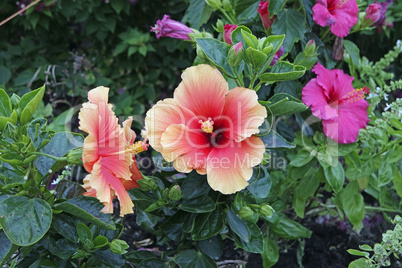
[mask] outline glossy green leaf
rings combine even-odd
[[[152,259],[156,259],[156,255],[153,253],[149,251],[145,250],[133,250],[124,255],[124,258],[134,265],[139,265],[143,260]]]
[[[226,220],[229,225],[229,226],[233,232],[234,232],[238,235],[240,239],[246,242],[249,242],[251,237],[250,232],[246,224],[232,209],[228,209],[226,215]]]
[[[100,211],[103,209],[103,204],[99,202],[97,198],[85,196],[80,196],[55,205],[55,208],[62,210],[68,213],[73,215],[78,218],[94,224],[102,228],[113,230],[116,228],[111,218],[111,214],[106,214]]]
[[[306,68],[302,66],[298,65],[294,65],[290,63],[281,61],[275,64],[269,72],[261,74],[259,78],[261,82],[269,82],[271,83],[281,81],[295,80],[303,76],[306,70]]]
[[[53,217],[52,224],[51,224],[54,229],[61,235],[70,241],[74,243],[78,243],[78,236],[76,230],[76,228],[78,221],[69,216],[64,213],[60,213],[62,214],[55,214]]]
[[[111,7],[116,11],[116,13],[120,14],[120,13],[124,7],[124,5],[128,2],[124,0],[115,0],[110,2]]]
[[[238,237],[234,232],[232,236],[237,246],[247,251],[254,253],[262,253],[263,251],[264,243],[262,233],[258,226],[254,223],[247,221],[243,222],[246,224],[251,236],[249,242],[246,242]]]
[[[233,77],[235,77],[235,74],[232,67],[228,64],[227,60],[227,56],[229,51],[230,46],[225,43],[215,39],[211,38],[195,38],[195,40],[209,59],[216,65],[223,69],[224,72]]]
[[[291,161],[289,164],[289,165],[297,167],[301,167],[305,165],[310,162],[313,158],[314,156],[308,150],[304,149],[301,149]]]
[[[358,259],[353,261],[349,264],[348,268],[367,268],[367,260],[364,258],[360,258]]]
[[[325,169],[324,170],[325,177],[327,181],[335,193],[339,193],[341,190],[344,184],[345,180],[345,172],[341,163],[338,161],[337,165],[335,167],[331,166]]]
[[[276,94],[268,100],[270,103],[268,106],[272,114],[276,116],[285,115],[290,115],[292,114],[301,112],[306,110],[307,106],[305,105],[299,100],[286,93],[280,93]]]
[[[137,214],[136,223],[143,228],[149,231],[154,231],[154,229],[153,229],[156,224],[163,219],[162,217],[155,215],[151,213],[145,212],[145,211],[141,209],[137,209],[136,212]]]
[[[0,85],[6,85],[9,80],[10,80],[11,76],[11,72],[8,68],[4,66],[0,66]]]
[[[47,236],[42,239],[38,243],[49,251],[54,255],[62,259],[68,259],[70,258],[79,250],[77,245],[66,239],[60,239],[56,241],[55,241],[53,237]]]
[[[69,180],[62,180],[57,183],[55,191],[55,195],[57,199],[69,199],[80,196],[86,191],[82,186],[76,182]]]
[[[197,251],[190,249],[183,251],[177,255],[174,259],[175,263],[181,268],[203,268],[207,267],[210,268],[217,267],[216,263],[207,255]]]
[[[68,132],[60,132],[55,134],[50,142],[39,151],[56,157],[61,157],[68,153],[69,151],[82,146],[84,139],[82,135],[74,133]],[[56,161],[47,157],[43,156],[38,156],[35,161],[36,166],[38,170],[42,175],[46,174],[49,170],[56,171],[65,166],[68,162],[60,162],[56,163]]]
[[[210,197],[206,196],[199,196],[199,197],[192,199],[184,199],[180,205],[179,206],[180,209],[187,212],[196,213],[203,213],[213,211],[215,208],[215,203]]]
[[[126,241],[118,239],[114,239],[110,244],[110,250],[115,253],[118,254],[123,254],[127,252],[127,250],[126,249],[130,248],[129,247]]]
[[[164,261],[160,259],[155,258],[153,259],[148,259],[144,260],[139,264],[138,268],[169,268],[173,267],[169,264],[169,262]]]
[[[263,263],[263,267],[268,268],[272,267],[274,265],[278,262],[279,258],[279,249],[278,242],[268,237],[266,237],[264,243],[264,249],[262,254],[261,255]]]
[[[369,253],[367,252],[362,251],[354,249],[348,249],[347,252],[352,255],[356,256],[360,256],[369,257]]]
[[[217,209],[213,211],[208,213],[206,213],[198,214],[195,220],[196,224],[195,228],[191,234],[193,240],[204,240],[216,235],[224,228],[224,222],[222,213],[221,209]]]
[[[284,9],[277,14],[277,18],[274,22],[272,26],[272,30],[273,34],[282,35],[280,34],[285,34],[285,39],[283,44],[285,52],[289,51],[295,42],[296,42],[303,38],[305,32],[307,28],[306,25],[306,21],[302,13],[299,12],[294,9],[288,8],[290,9]]]
[[[392,166],[386,161],[382,161],[378,171],[378,180],[379,182],[378,187],[384,186],[388,184],[394,178]]]
[[[246,189],[253,196],[257,199],[263,199],[267,197],[270,191],[272,184],[269,174],[266,169],[265,167],[254,167],[253,169],[253,173],[251,179],[249,180],[249,184]]]
[[[183,195],[183,199],[192,199],[203,195],[207,195],[208,193],[211,189],[207,181],[207,176],[198,174],[196,171],[191,171],[193,172],[189,173],[181,186],[182,193]]]
[[[362,221],[364,217],[364,213],[365,205],[363,196],[359,192],[359,187],[357,182],[350,182],[342,191],[339,196],[341,201],[342,207],[346,215],[349,220],[354,226],[359,225]]]
[[[12,109],[11,102],[8,95],[4,90],[0,88],[0,116],[8,117],[11,115]],[[0,72],[1,74],[1,69]],[[0,83],[1,85],[1,81]]]
[[[273,130],[272,130],[267,134],[265,135],[260,137],[264,144],[267,149],[280,148],[295,148],[295,145],[289,142],[280,135],[280,134]]]
[[[352,42],[348,40],[343,40],[344,47],[347,53],[349,54],[351,61],[355,67],[359,68],[360,66],[360,52],[358,47]]]
[[[50,135],[46,130],[47,119],[42,118],[32,120],[27,127],[27,132],[33,144],[34,148],[38,150],[40,149],[48,143],[51,139]],[[48,157],[47,160],[51,160]]]
[[[250,47],[248,47],[245,51],[244,56],[244,60],[253,67],[253,68],[258,69],[263,65],[267,58],[266,54],[254,48]]]
[[[93,253],[92,254],[96,257],[102,262],[110,267],[121,267],[127,262],[123,259],[122,255],[111,252],[110,249],[106,249],[108,250],[100,251],[96,251]]]
[[[93,245],[92,242],[92,235],[91,231],[88,227],[88,226],[81,222],[79,222],[76,226],[76,231],[78,235],[79,240],[84,246],[87,250],[91,249]]]
[[[286,0],[270,0],[269,3],[268,10],[271,18],[274,14],[275,15],[282,9],[286,2]]]
[[[312,232],[299,223],[297,222],[284,217],[280,217],[278,223],[274,225],[270,224],[271,228],[271,230],[277,234],[281,237],[287,239],[289,239],[310,238]]]
[[[197,244],[200,250],[207,255],[212,259],[216,260],[220,258],[222,258],[221,257],[223,253],[223,245],[224,247],[223,241],[220,235],[217,235],[204,240],[198,241]]]
[[[45,84],[44,86],[26,94],[22,96],[18,105],[20,107],[18,108],[22,110],[20,117],[20,122],[23,126],[24,125],[29,122],[29,121],[36,110],[39,106],[42,99],[44,95],[45,89]]]
[[[188,9],[187,9],[182,21],[184,23],[188,22],[192,28],[199,29],[203,24],[207,22],[212,12],[212,8],[207,5],[205,1],[193,0],[188,1],[190,2]]]
[[[0,232],[0,266],[2,267],[3,264],[11,258],[11,257],[17,249],[18,247],[11,242],[6,235],[1,229]]]
[[[26,246],[31,245],[39,241],[46,233],[50,227],[52,219],[52,210],[49,204],[43,200],[35,198],[33,200],[23,196],[12,196],[0,202],[0,225],[10,240],[15,244],[21,246]]]

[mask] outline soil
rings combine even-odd
[[[278,263],[273,267],[278,268],[296,268],[300,267],[309,268],[344,268],[348,267],[349,263],[358,258],[347,253],[346,249],[358,249],[358,245],[367,244],[372,246],[376,243],[381,242],[382,233],[389,229],[393,229],[393,225],[384,220],[381,214],[377,214],[363,221],[364,227],[359,233],[355,232],[350,224],[341,220],[320,217],[315,219],[306,219],[301,223],[313,232],[310,238],[304,240],[305,245],[302,260],[302,266],[298,265],[297,256],[298,242],[292,243],[292,241],[279,241],[280,249],[280,257]],[[235,268],[239,267],[254,268],[258,268],[263,267],[261,256],[258,254],[249,253],[235,247],[234,243],[227,238],[224,242],[224,249],[222,257],[217,261],[219,268]],[[125,216],[124,223],[125,229],[121,238],[127,241],[131,249],[136,249],[141,247],[154,251],[164,250],[156,245],[154,236],[137,226],[135,222],[135,214]],[[402,267],[402,263],[392,258],[392,267]]]

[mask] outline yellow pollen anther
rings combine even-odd
[[[214,122],[209,116],[208,120],[204,121],[200,120],[199,123],[201,124],[201,128],[204,132],[209,133],[213,133],[213,126]]]
[[[148,150],[149,144],[146,143],[146,141],[140,141],[136,142],[125,151],[128,152],[136,154],[140,153],[144,151]]]

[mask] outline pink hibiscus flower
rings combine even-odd
[[[163,19],[161,20],[157,20],[155,27],[151,27],[151,32],[155,32],[157,38],[164,37],[169,37],[184,40],[190,40],[189,33],[193,33],[193,30],[192,30],[184,24],[178,21],[172,20],[169,15],[164,15]]]
[[[237,87],[229,91],[228,84],[219,71],[211,66],[203,64],[186,69],[182,75],[182,81],[174,93],[174,97],[160,101],[151,109],[147,113],[145,120],[145,125],[150,145],[156,150],[160,152],[167,161],[174,161],[173,165],[179,172],[189,172],[194,169],[200,174],[207,174],[208,182],[212,189],[228,194],[234,193],[245,188],[252,175],[252,167],[257,165],[261,162],[265,148],[260,138],[252,135],[259,132],[258,128],[263,122],[267,114],[266,109],[258,103],[258,98],[255,91],[245,88]]]
[[[353,89],[352,84],[353,78],[346,74],[341,70],[328,70],[318,63],[311,69],[317,74],[317,78],[313,79],[306,84],[302,91],[302,102],[311,107],[313,115],[322,119],[324,134],[339,143],[352,143],[356,141],[359,130],[366,127],[368,121],[367,112],[368,102],[363,98],[368,91],[366,87],[362,89]]]
[[[225,24],[224,27],[224,40],[230,45],[232,45],[231,35],[234,30],[238,27],[237,25],[227,24]]]
[[[339,37],[346,37],[349,33],[350,29],[357,23],[358,19],[358,12],[359,10],[357,5],[356,0],[316,0],[316,3],[313,8],[313,20],[319,25],[323,27],[329,26],[332,33]]]
[[[84,103],[79,114],[79,129],[89,134],[84,141],[83,152],[82,156],[84,167],[89,174],[84,180],[84,187],[87,191],[84,195],[97,197],[105,206],[101,212],[109,213],[113,213],[113,205],[112,200],[117,196],[120,202],[120,215],[122,216],[126,214],[133,213],[133,204],[127,190],[140,186],[135,182],[143,178],[135,162],[134,154],[143,151],[148,148],[141,142],[134,143],[136,135],[131,129],[132,118],[127,119],[123,124],[123,128],[119,126],[117,118],[112,110],[112,105],[108,103],[108,95],[109,89],[105,87],[98,87],[88,92],[88,96],[89,102]]]

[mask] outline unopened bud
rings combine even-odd
[[[182,193],[181,189],[179,185],[175,185],[173,186],[169,189],[168,198],[174,201],[179,201],[182,197]]]
[[[207,62],[209,61],[209,59],[206,55],[205,53],[199,45],[197,43],[196,48],[196,53],[199,58]]]
[[[309,57],[313,55],[316,51],[316,45],[314,39],[310,40],[306,45],[304,51],[303,51],[306,56]]]
[[[224,24],[222,20],[218,19],[216,25],[217,32],[221,33],[224,32]]]
[[[158,186],[157,186],[155,181],[151,178],[146,176],[143,176],[144,178],[137,181],[137,182],[140,186],[140,190],[145,191],[151,191],[157,189]]]
[[[220,0],[205,0],[205,1],[207,4],[208,5],[213,8],[216,9],[217,9],[221,8],[222,4]]]
[[[231,11],[232,9],[232,4],[230,0],[223,0],[222,3],[223,7],[225,11]]]
[[[262,204],[259,210],[260,215],[261,215],[265,217],[272,217],[274,210],[271,206],[267,204],[263,204],[263,206]]]
[[[250,220],[254,215],[254,211],[249,207],[247,206],[242,207],[239,211],[239,215],[242,219],[246,220]]]
[[[83,165],[82,158],[82,153],[83,153],[82,149],[78,148],[80,149],[75,149],[68,152],[67,155],[67,160],[68,164],[75,165]]]
[[[233,66],[237,66],[240,65],[241,62],[243,57],[243,49],[242,44],[243,43],[239,42],[238,43],[231,47],[228,53],[228,57],[227,57],[229,65]]]
[[[270,44],[263,49],[263,54],[264,52],[267,56],[273,49],[273,44]]]

